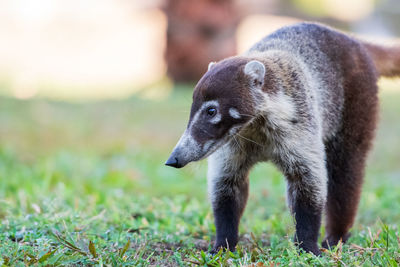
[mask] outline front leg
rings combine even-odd
[[[290,201],[292,202],[292,212],[295,219],[296,227],[296,232],[294,240],[297,246],[302,249],[306,252],[311,252],[316,255],[320,255],[319,247],[317,243],[318,239],[321,222],[322,209],[320,205],[314,202],[314,200],[307,196],[308,193],[303,192],[302,185],[293,185],[288,187],[298,187],[295,189],[293,188],[293,192],[289,193],[295,195]]]
[[[311,252],[316,255],[321,254],[317,243],[323,209],[326,201],[327,189],[327,176],[324,153],[321,150],[308,147],[308,149],[304,149],[303,158],[299,158],[295,159],[295,156],[291,158],[291,164],[285,166],[284,170],[288,183],[288,201],[289,207],[295,219],[296,226],[295,243],[306,252]]]
[[[239,155],[230,150],[229,147],[223,147],[210,156],[208,163],[208,176],[209,194],[213,209],[216,229],[216,240],[211,252],[216,253],[220,248],[227,249],[233,252],[238,241],[238,230],[240,219],[245,208],[248,196],[248,171],[250,167],[246,159],[241,160]]]

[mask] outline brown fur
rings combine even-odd
[[[391,77],[400,76],[400,44],[395,45],[391,46],[383,46],[365,42],[363,44],[372,58],[374,62],[379,75],[384,76]]]
[[[376,126],[378,106],[377,91],[377,75],[374,66],[366,53],[361,50],[350,57],[344,57],[341,65],[345,76],[344,98],[347,100],[344,103],[342,125],[337,134],[332,138],[326,142],[327,167],[329,179],[328,186],[328,196],[326,210],[326,237],[323,243],[323,247],[327,248],[336,245],[341,238],[344,243],[349,236],[348,232],[354,221],[360,197],[367,154],[371,146]]]

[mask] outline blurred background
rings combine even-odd
[[[263,36],[282,26],[304,20],[317,21],[376,40],[389,40],[400,37],[400,1],[394,0],[151,0],[144,1],[133,0],[0,0],[0,197],[18,205],[27,199],[53,195],[74,203],[82,201],[83,196],[91,196],[97,204],[123,192],[130,196],[139,195],[153,196],[183,194],[200,199],[206,199],[205,162],[195,163],[179,171],[164,167],[165,160],[186,126],[194,84],[206,70],[209,63],[244,51]],[[381,80],[382,116],[375,149],[370,159],[369,169],[371,194],[375,194],[375,184],[384,175],[387,187],[400,186],[400,155],[398,151],[400,130],[400,85],[398,80]],[[263,190],[263,196],[279,195],[262,201],[270,201],[276,209],[284,209],[284,180],[274,167],[264,164],[255,170],[253,191]],[[266,182],[265,174],[277,178]]]
[[[203,74],[209,62],[218,60],[244,51],[263,36],[282,26],[303,20],[319,21],[344,30],[376,38],[392,38],[400,35],[400,2],[396,0],[249,0],[151,0],[147,1],[131,0],[39,0],[35,1],[23,0],[0,0],[0,94],[23,99],[38,97],[65,99],[87,99],[123,98],[139,92],[151,98],[162,98],[167,96],[173,87],[173,82],[195,82]]]

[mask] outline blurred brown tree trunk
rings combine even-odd
[[[170,77],[176,81],[194,81],[199,79],[206,71],[209,62],[219,60],[226,57],[234,55],[236,51],[235,34],[235,29],[239,19],[239,14],[233,0],[168,0],[165,9],[168,20],[167,39],[166,60]]]

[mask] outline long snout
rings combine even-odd
[[[182,160],[179,159],[179,157],[178,153],[175,153],[175,149],[171,154],[167,161],[166,160],[165,165],[177,168],[180,168],[184,166],[183,164],[182,166]]]
[[[178,142],[167,161],[166,160],[165,165],[177,168],[183,167],[192,161],[196,161],[200,159],[204,154],[202,147],[194,138],[190,135],[188,130],[186,130]]]

